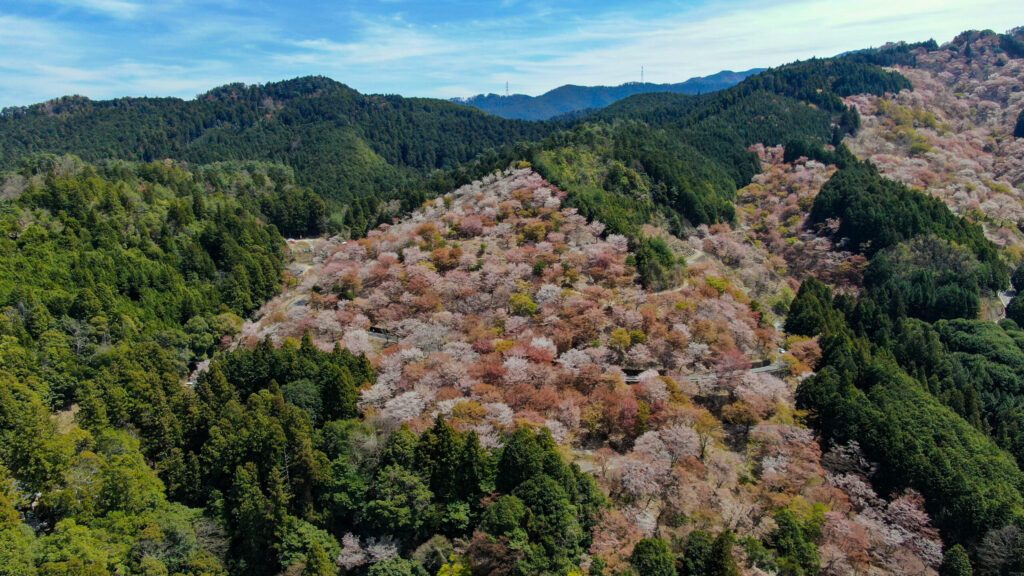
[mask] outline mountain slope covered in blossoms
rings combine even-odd
[[[734,553],[744,567],[755,571],[795,560],[778,542],[785,521],[815,532],[812,545],[837,566],[880,573],[895,572],[908,565],[924,571],[941,561],[941,545],[912,491],[886,500],[873,494],[865,479],[866,469],[848,468],[847,453],[834,451],[835,469],[827,469],[812,431],[798,423],[794,405],[795,374],[805,373],[819,352],[813,340],[788,340],[754,310],[749,295],[729,278],[734,272],[713,257],[688,269],[678,263],[679,288],[651,294],[636,284],[635,259],[622,235],[602,236],[603,225],[562,206],[566,195],[526,168],[495,175],[439,198],[398,223],[375,230],[362,240],[320,242],[313,250],[314,265],[297,278],[297,285],[271,301],[242,333],[242,342],[282,341],[308,334],[325,350],[339,344],[354,353],[365,354],[377,369],[377,382],[360,394],[360,410],[378,427],[388,430],[406,424],[422,429],[440,414],[458,429],[476,432],[485,446],[498,446],[504,434],[522,424],[547,428],[578,464],[596,477],[613,502],[594,527],[589,557],[612,568],[627,566],[629,551],[642,537],[656,533],[664,537],[729,530],[739,539]],[[896,510],[916,511],[922,523],[908,524]]]
[[[1021,158],[1023,31],[967,32],[948,43],[896,44],[772,68],[710,95],[641,94],[580,117],[540,123],[501,120],[445,102],[361,95],[323,77],[216,89],[194,101],[139,99],[92,102],[75,97],[3,112],[0,123],[0,347],[0,575],[115,574],[385,576],[670,575],[913,575],[1015,574],[1024,564],[1024,301]]]

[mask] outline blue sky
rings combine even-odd
[[[364,92],[443,97],[502,91],[507,80],[513,92],[537,94],[565,83],[612,85],[638,79],[643,64],[648,82],[673,82],[722,70],[769,66],[816,55],[823,56],[900,39],[946,41],[963,29],[986,28],[1002,31],[1024,23],[1024,2],[999,0],[860,0],[852,3],[827,0],[746,1],[508,0],[473,2],[466,0],[355,0],[298,2],[255,0],[4,0],[0,5],[0,107],[38,102],[64,94],[80,94],[95,98],[145,95],[190,97],[227,82],[262,82],[322,73]]]

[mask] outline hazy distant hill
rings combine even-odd
[[[709,76],[692,78],[681,83],[671,84],[662,84],[631,82],[617,86],[588,86],[564,85],[539,96],[517,94],[506,96],[491,94],[454,99],[454,101],[509,119],[546,120],[560,115],[587,109],[600,109],[622,99],[638,94],[660,92],[695,94],[711,92],[731,87],[748,77],[765,69],[758,68],[740,72],[724,71]]]

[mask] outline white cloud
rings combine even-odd
[[[192,97],[224,83],[226,77],[245,82],[254,82],[260,79],[234,73],[228,64],[221,62],[194,62],[187,65],[166,65],[126,60],[108,65],[91,67],[51,65],[30,63],[16,69],[0,68],[0,102],[11,101],[22,103],[42,101],[64,95],[76,94],[96,98],[108,98],[124,96],[166,96],[171,95]],[[16,95],[5,92],[10,87],[16,87],[18,97],[25,93],[34,95],[30,101],[19,102]]]
[[[500,39],[491,44],[490,69],[506,68],[488,75],[495,89],[508,80],[521,92],[538,93],[565,83],[592,84],[615,84],[636,79],[643,64],[649,81],[676,82],[692,76],[713,73],[722,69],[738,69],[775,65],[812,56],[827,56],[892,40],[948,40],[964,29],[992,27],[1001,30],[1024,22],[1024,4],[989,0],[969,3],[946,0],[894,2],[887,0],[865,0],[855,4],[816,0],[805,0],[785,3],[745,3],[724,11],[675,14],[653,21],[635,19],[626,14],[611,14],[585,23],[569,33],[555,33],[529,39],[527,49],[517,49],[517,42]],[[553,58],[530,57],[546,53],[559,53]],[[590,47],[572,49],[589,43]]]
[[[5,53],[0,54],[0,65],[16,60],[21,55],[20,51],[29,50],[50,49],[61,44],[61,40],[67,40],[67,31],[61,29],[57,26],[44,21],[5,14],[0,14],[0,47],[5,48]]]
[[[275,80],[309,74],[325,74],[365,92],[383,92],[442,97],[467,96],[477,92],[503,92],[507,80],[513,92],[537,94],[563,84],[615,84],[638,79],[641,64],[649,81],[674,82],[723,70],[775,65],[812,56],[825,56],[895,40],[947,40],[966,28],[993,28],[1000,31],[1024,23],[1024,2],[1000,0],[905,0],[863,0],[855,4],[821,0],[788,0],[782,3],[735,0],[688,7],[668,2],[656,17],[646,4],[633,11],[609,10],[582,15],[550,2],[507,0],[515,11],[495,8],[496,16],[462,20],[446,19],[416,25],[398,15],[332,14],[339,30],[269,16],[265,8],[237,2],[228,7],[205,0],[169,0],[151,7],[138,0],[50,0],[132,23],[130,30],[115,22],[112,29],[83,26],[59,14],[49,19],[0,15],[0,105],[23,104],[75,91],[96,98],[143,94],[191,96],[226,82]],[[401,10],[412,10],[412,3],[402,3]]]
[[[104,14],[111,17],[119,19],[131,19],[136,17],[143,9],[143,5],[129,0],[58,0],[59,3],[66,5],[84,9],[90,11]]]
[[[1001,31],[1024,21],[1024,3],[984,0],[969,3],[955,0],[863,0],[856,4],[819,0],[794,0],[782,3],[738,2],[686,9],[651,20],[616,11],[585,18],[552,16],[542,11],[524,11],[519,19],[508,17],[420,28],[387,22],[368,22],[358,39],[342,42],[323,38],[294,42],[296,51],[278,55],[278,61],[292,65],[319,66],[322,73],[342,75],[339,79],[365,91],[410,92],[410,84],[420,94],[445,97],[470,95],[459,91],[474,85],[473,91],[501,91],[508,80],[514,92],[537,94],[565,83],[588,84],[615,84],[638,79],[641,64],[649,81],[674,82],[727,69],[737,70],[774,65],[815,56],[828,56],[893,40],[946,40],[968,28],[995,28]]]
[[[347,42],[341,42],[324,38],[296,41],[292,44],[300,50],[292,53],[277,55],[279,60],[286,63],[294,63],[336,65],[369,65],[400,61],[452,53],[458,50],[459,44],[409,25],[396,25],[388,23],[368,23],[363,30],[359,39]]]

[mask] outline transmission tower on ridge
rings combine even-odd
[[[642,64],[641,69],[641,83],[644,83],[644,67]]]

